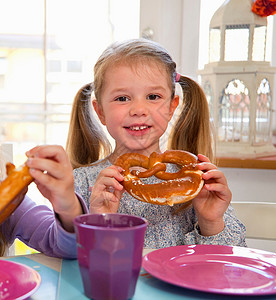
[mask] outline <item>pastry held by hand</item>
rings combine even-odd
[[[197,166],[197,156],[187,151],[175,150],[170,150],[160,154],[154,152],[148,157],[144,155],[136,153],[127,153],[122,155],[116,160],[115,165],[122,167],[123,171],[124,180],[122,183],[126,191],[135,198],[141,201],[161,205],[172,205],[186,202],[196,197],[202,189],[204,182],[202,178],[202,171],[199,170]],[[144,178],[154,176],[162,180],[160,183],[152,184],[144,184],[140,178]],[[166,163],[177,164],[180,168],[179,172],[174,173],[166,172]],[[129,170],[133,167],[141,167],[147,170],[142,172]]]
[[[23,200],[27,190],[27,186],[35,179],[30,175],[28,166],[24,164],[16,169],[12,163],[7,163],[6,166],[7,177],[0,183],[0,224],[4,222],[13,212]]]

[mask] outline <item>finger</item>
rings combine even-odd
[[[198,160],[202,162],[210,162],[209,158],[202,154],[198,154],[197,157],[198,155]]]
[[[26,163],[27,165],[30,169],[34,169],[43,173],[46,173],[56,178],[56,179],[60,179],[64,177],[66,175],[65,174],[64,170],[68,169],[68,173],[72,171],[71,166],[66,164],[61,164],[49,159],[44,159],[32,157],[29,157]]]
[[[112,167],[113,167],[118,170],[119,173],[123,172],[124,170],[122,167],[113,165]]]
[[[107,180],[104,183],[105,190],[106,190],[112,193],[117,190],[120,191],[124,190],[123,189],[123,186],[115,179],[113,178],[111,178]]]
[[[115,195],[117,199],[121,199],[122,196],[124,192],[124,188],[121,190],[116,190],[114,191],[114,195]]]
[[[103,197],[105,201],[110,202],[108,201],[113,202],[117,202],[119,201],[117,197],[112,193],[108,192],[103,192]]]
[[[95,197],[91,196],[90,201],[91,199],[90,205],[93,206],[98,206],[100,204],[101,206],[104,202],[105,205],[108,205],[108,202],[117,202],[119,201],[114,194],[106,191],[107,192],[103,192],[99,195],[98,193],[97,197]],[[100,198],[100,202],[99,200]]]
[[[112,192],[115,190],[123,190],[123,186],[114,178],[104,177],[98,180],[98,181],[93,188],[93,190],[92,190],[94,194],[99,192],[106,191],[104,190],[110,191],[111,187],[113,189]]]
[[[109,167],[105,169],[100,172],[99,177],[107,177],[114,178],[119,181],[123,181],[124,179],[123,175],[122,175],[119,170],[116,166],[113,166]]]
[[[208,171],[214,169],[218,169],[216,168],[218,167],[213,164],[209,162],[202,162],[198,164],[197,165],[199,170],[204,171]]]
[[[217,169],[212,169],[214,170],[210,170],[205,173],[202,174],[202,178],[207,181],[210,180],[215,180],[213,181],[218,182],[227,185],[227,181],[225,176],[224,175],[221,171]]]
[[[112,195],[114,196],[111,197],[109,201],[113,203],[118,203],[119,202],[119,198],[117,198],[113,193]]]
[[[225,185],[217,183],[213,183],[211,184],[206,184],[204,185],[205,189],[209,191],[210,192],[214,192],[220,195],[220,198],[229,199],[231,200],[231,193],[229,189]]]
[[[40,150],[38,149],[42,146],[37,146],[27,151],[25,152],[27,153],[25,153],[27,157],[31,157],[35,155],[34,154],[38,151]]]
[[[68,160],[67,155],[65,155],[65,151],[63,147],[58,145],[41,145],[43,146],[38,146],[26,152],[26,155],[29,157],[49,158],[50,158],[58,162],[64,162]]]
[[[36,169],[31,169],[29,170],[31,175],[35,179],[35,183],[38,184],[42,185],[47,186],[50,184],[53,186],[55,185],[54,178],[46,173],[40,171]]]

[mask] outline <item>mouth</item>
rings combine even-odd
[[[131,125],[133,126],[125,127],[124,127],[130,134],[135,135],[142,135],[146,133],[151,127],[152,126],[144,125]]]
[[[125,127],[128,129],[134,131],[139,131],[144,130],[148,128],[149,128],[151,127],[146,125],[142,125],[140,126],[135,126]]]

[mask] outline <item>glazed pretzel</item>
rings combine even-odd
[[[12,163],[6,163],[6,170],[7,176],[0,184],[0,224],[8,218],[22,201],[24,197],[20,197],[20,193],[33,181],[33,177],[29,173],[29,169],[27,165],[23,165],[16,169]]]
[[[154,204],[174,206],[172,205],[186,202],[196,197],[203,187],[202,173],[197,166],[197,156],[185,151],[177,150],[172,150],[159,154],[154,152],[148,157],[144,155],[136,153],[127,153],[122,155],[116,160],[115,165],[122,167],[123,171],[124,180],[122,184],[128,193],[138,200]],[[144,184],[140,178],[144,178],[154,176],[164,181],[154,184]],[[182,168],[179,171],[175,173],[166,172],[166,163],[176,164]],[[141,171],[129,170],[133,167],[141,167],[147,170]]]

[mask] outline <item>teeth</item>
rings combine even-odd
[[[148,126],[133,126],[131,127],[130,128],[130,129],[135,131],[142,130],[148,128]]]

